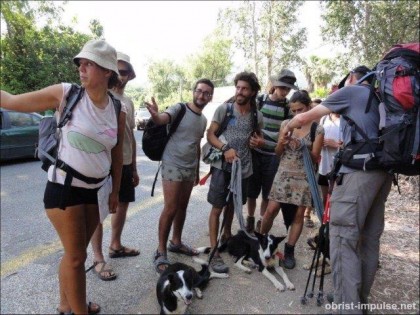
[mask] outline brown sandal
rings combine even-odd
[[[96,275],[97,273],[98,278],[104,281],[110,281],[116,279],[117,276],[111,268],[109,268],[105,269],[106,263],[105,261],[98,261],[93,263],[94,267],[92,270]],[[102,265],[102,266],[98,272],[96,269],[95,269],[97,265]],[[108,273],[109,274],[108,276],[104,275]]]
[[[126,246],[121,246],[121,248],[117,249],[109,248],[109,257],[112,258],[129,257],[138,256],[140,253],[140,251],[132,248],[124,247]]]

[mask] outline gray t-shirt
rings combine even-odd
[[[367,86],[359,85],[350,85],[338,90],[329,96],[326,100],[321,104],[332,111],[342,115],[346,115],[350,118],[365,132],[369,139],[377,139],[379,135],[379,121],[380,119],[378,107],[379,105],[377,99],[373,96],[369,111],[365,112],[370,91]],[[340,116],[340,128],[342,133],[344,146],[351,141],[351,128],[345,120]],[[356,170],[342,166],[339,172],[346,173],[352,172]],[[357,132],[355,132],[355,140],[363,140],[363,137]]]
[[[207,123],[205,115],[194,113],[187,105],[185,114],[176,131],[171,137],[167,144],[161,160],[168,164],[185,169],[196,169],[198,161],[197,149],[204,134]],[[168,108],[165,112],[171,116],[171,122],[173,122],[180,111],[181,107],[179,103]]]
[[[252,111],[242,116],[234,107],[233,114],[226,129],[222,134],[222,135],[229,144],[231,148],[235,149],[241,161],[242,171],[242,178],[245,179],[252,175],[252,163],[251,152],[249,146],[249,138],[254,130],[253,129],[253,116]],[[223,121],[226,114],[228,104],[224,103],[217,108],[214,114],[212,121],[217,122],[220,126]],[[263,115],[257,110],[258,124],[260,130],[263,126]],[[223,169],[219,160],[218,163],[212,164],[215,168]]]

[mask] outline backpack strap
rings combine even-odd
[[[218,137],[224,132],[227,127],[230,120],[233,116],[233,103],[227,103],[227,107],[225,116],[219,128],[215,134],[217,138]]]
[[[186,107],[188,106],[184,103],[179,103],[181,107],[180,110],[175,118],[173,122],[170,126],[167,138],[169,142],[169,139],[176,131],[178,127],[186,112]],[[151,194],[152,198],[154,195],[154,191],[155,187],[158,177],[159,172],[161,168],[161,161],[159,161],[158,167],[152,186]]]
[[[312,143],[314,142],[316,134],[316,131],[318,124],[317,122],[313,122],[311,125],[310,134],[310,139]]]
[[[186,106],[188,106],[184,103],[179,103],[181,107],[180,110],[172,124],[171,124],[168,135],[168,139],[170,138],[172,134],[176,131],[178,127],[186,112]]]
[[[66,104],[60,117],[59,124],[58,122],[57,128],[62,128],[71,118],[73,109],[82,97],[85,89],[82,87],[76,84],[72,84],[70,90],[66,99]]]

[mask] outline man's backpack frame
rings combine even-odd
[[[370,99],[374,94],[380,101],[379,110],[381,117],[381,132],[378,143],[374,143],[361,133],[359,127],[347,117],[342,117],[354,125],[355,130],[364,138],[365,142],[370,142],[369,146],[376,148],[371,150],[378,162],[377,166],[390,172],[410,176],[420,175],[420,104],[420,43],[395,45],[375,66],[373,70],[360,79],[358,84],[372,77],[372,86],[377,88],[370,92]],[[369,100],[365,111],[367,112],[371,106]]]

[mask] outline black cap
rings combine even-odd
[[[358,66],[349,72],[340,82],[338,86],[339,89],[343,87],[344,87],[346,81],[348,77],[351,73],[358,73],[362,75],[363,76],[372,71],[367,67],[363,65],[360,66]]]

